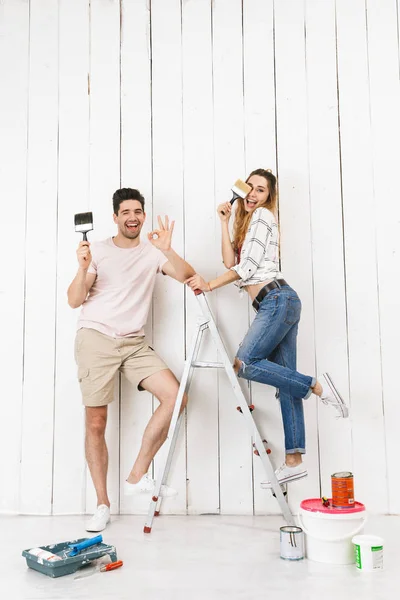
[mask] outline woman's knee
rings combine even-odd
[[[242,362],[238,357],[235,357],[233,365],[233,368],[236,374],[238,374],[241,368],[243,363]]]
[[[251,345],[242,343],[238,349],[235,357],[235,361],[238,361],[243,364],[246,365],[257,359],[257,354],[254,349]]]

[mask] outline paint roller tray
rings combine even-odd
[[[88,564],[92,561],[109,554],[111,562],[117,561],[117,553],[115,547],[104,543],[98,543],[82,550],[75,556],[66,555],[71,551],[70,544],[78,544],[86,541],[91,538],[80,538],[73,540],[44,546],[40,546],[40,548],[53,554],[60,556],[61,560],[48,560],[44,558],[38,557],[30,553],[30,549],[23,550],[22,554],[26,559],[27,566],[53,578],[74,573],[80,568]]]

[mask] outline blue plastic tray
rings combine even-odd
[[[39,547],[61,557],[63,560],[51,561],[30,554],[29,549],[21,551],[26,560],[27,566],[42,573],[51,577],[57,577],[74,573],[83,566],[93,561],[106,555],[110,556],[111,562],[117,561],[117,553],[115,547],[104,543],[99,543],[93,546],[88,547],[75,556],[68,556],[70,550],[69,545],[84,542],[90,538],[81,538],[73,540]]]

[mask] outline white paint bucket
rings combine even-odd
[[[300,507],[299,519],[300,525],[306,535],[306,555],[308,559],[318,562],[334,564],[351,564],[355,562],[354,548],[352,542],[352,538],[363,530],[366,519],[365,506],[357,501],[352,508],[340,509],[324,506],[320,498],[302,500]]]
[[[351,539],[354,545],[355,561],[357,568],[365,572],[370,572],[384,569],[383,568],[383,540],[381,537],[372,535],[356,535]]]
[[[302,529],[296,526],[284,526],[280,528],[280,558],[287,560],[300,560],[304,558],[304,537]]]

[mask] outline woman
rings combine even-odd
[[[207,282],[197,273],[186,281],[191,288],[209,292],[235,281],[237,286],[246,290],[257,313],[253,322],[238,350],[234,365],[235,370],[239,377],[276,387],[279,393],[285,438],[286,461],[276,472],[279,483],[285,483],[307,476],[307,471],[302,461],[302,456],[305,452],[305,435],[303,401],[314,393],[325,403],[335,407],[341,417],[348,417],[348,409],[327,372],[318,379],[296,372],[296,343],[301,310],[301,303],[297,294],[283,278],[279,268],[279,231],[277,223],[277,200],[276,179],[270,170],[258,169],[250,174],[246,182],[252,189],[244,200],[239,197],[235,218],[232,244],[228,226],[231,215],[231,203],[219,204],[217,211],[221,221],[222,233],[222,253],[224,265],[229,270],[215,279]],[[261,487],[271,487],[269,482],[262,482]]]

